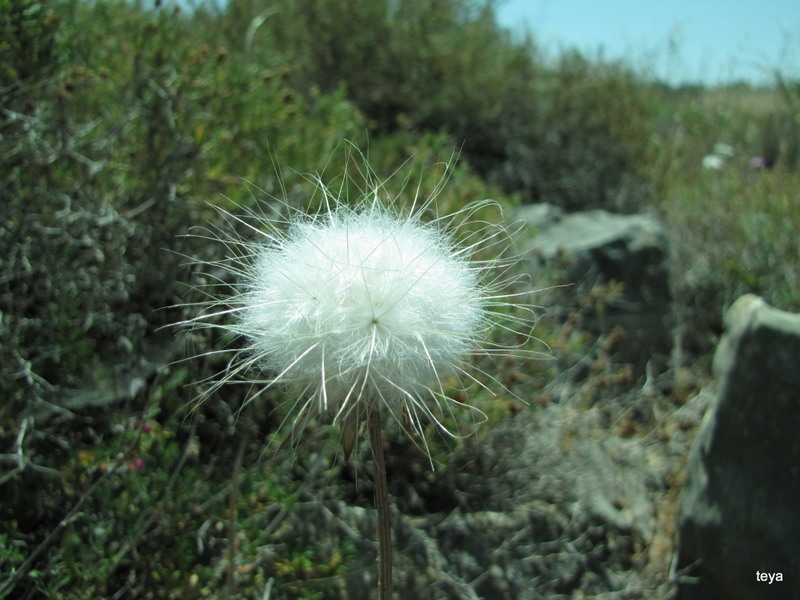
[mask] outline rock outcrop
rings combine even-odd
[[[616,327],[622,327],[628,336],[618,359],[633,364],[640,373],[653,354],[668,354],[671,343],[670,322],[670,299],[667,264],[667,239],[663,226],[653,214],[615,214],[601,209],[565,214],[559,208],[546,204],[524,206],[518,215],[522,223],[536,231],[524,247],[534,274],[538,268],[567,268],[567,279],[578,291],[609,283],[621,284],[621,292],[614,298],[609,310],[583,326],[598,332],[607,332]]]
[[[395,487],[393,523],[396,598],[406,600],[425,598],[449,600],[572,598],[576,597],[609,600],[642,600],[649,597],[642,579],[630,567],[642,558],[642,549],[650,543],[655,529],[654,507],[668,466],[660,449],[640,440],[621,438],[607,432],[608,415],[599,407],[584,409],[569,401],[522,413],[501,423],[484,438],[466,437],[456,448],[444,473],[422,475],[448,489],[452,504],[439,512],[421,511],[413,515],[406,511],[411,489],[390,478],[390,487]],[[375,586],[375,516],[368,499],[366,509],[336,498],[318,498],[298,504],[285,518],[271,539],[271,545],[289,544],[300,538],[323,556],[331,556],[345,537],[356,551],[347,572],[334,580],[339,598],[373,598]]]
[[[716,353],[714,366],[718,378],[716,398],[706,413],[690,455],[687,478],[680,505],[678,566],[680,578],[679,600],[800,599],[800,316],[776,310],[754,295],[741,297],[726,314],[726,331]]]

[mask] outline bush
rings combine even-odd
[[[639,176],[647,141],[648,97],[632,71],[622,65],[589,60],[573,50],[548,61],[528,37],[518,40],[497,25],[491,3],[475,4],[460,0],[437,2],[410,0],[397,2],[305,0],[272,6],[239,0],[229,4],[223,17],[239,52],[242,38],[248,40],[247,51],[254,61],[287,65],[297,89],[331,91],[342,88],[380,133],[406,129],[447,133],[475,170],[510,193],[520,193],[526,201],[549,201],[572,209],[590,206],[631,207],[641,202],[644,191]]]

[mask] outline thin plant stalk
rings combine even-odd
[[[370,408],[368,419],[370,441],[374,462],[375,493],[377,512],[377,526],[379,542],[378,564],[379,576],[378,584],[379,590],[379,600],[392,600],[392,561],[391,528],[388,487],[383,448],[381,424],[376,410]]]

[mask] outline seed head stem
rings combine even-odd
[[[377,511],[377,526],[379,542],[378,566],[379,574],[379,600],[392,600],[392,557],[390,512],[388,487],[383,448],[381,424],[378,413],[375,409],[369,409],[368,424],[371,448],[374,461],[375,496]]]

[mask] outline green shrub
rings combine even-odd
[[[438,2],[411,0],[396,2],[306,0],[269,5],[240,0],[229,3],[223,18],[233,42],[232,49],[243,53],[241,39],[249,39],[248,54],[253,61],[289,66],[293,83],[301,90],[344,91],[380,133],[406,129],[447,133],[476,171],[509,192],[520,193],[526,201],[550,201],[569,208],[603,205],[630,208],[641,201],[640,168],[647,141],[648,98],[631,70],[622,65],[587,59],[575,51],[564,52],[553,61],[543,57],[529,38],[517,39],[497,25],[491,3],[477,5],[461,0]]]

